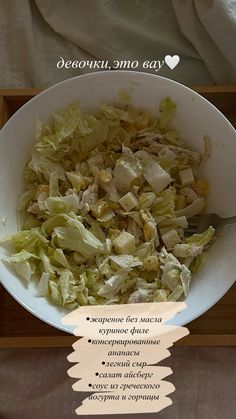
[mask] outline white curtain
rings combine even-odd
[[[236,0],[95,0],[20,0],[0,0],[0,87],[46,87],[62,80],[92,70],[86,69],[58,69],[56,65],[61,56],[66,60],[89,60],[93,59],[120,60],[139,60],[141,69],[143,60],[161,60],[167,55],[180,55],[180,64],[172,71],[165,64],[157,74],[174,79],[188,85],[193,84],[228,84],[236,82],[236,57],[234,51],[234,44],[236,40]],[[156,70],[147,70],[154,73]]]

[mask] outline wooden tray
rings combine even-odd
[[[22,307],[6,292],[4,288],[0,284],[0,347],[69,347],[76,340],[75,337],[62,332],[42,322],[28,312]],[[178,342],[177,345],[236,345],[236,285],[234,285],[222,299],[212,308],[202,316],[188,325],[190,331],[190,335]],[[216,106],[236,127],[236,86],[198,86],[193,88]],[[38,89],[0,89],[0,126],[1,128],[11,115],[25,103],[41,91]]]

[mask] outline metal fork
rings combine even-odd
[[[194,234],[200,234],[206,230],[209,226],[211,226],[217,230],[218,230],[227,224],[236,223],[236,216],[234,216],[226,218],[222,218],[213,212],[212,214],[203,214],[197,215],[189,219],[188,220],[188,226],[184,231],[187,236]]]

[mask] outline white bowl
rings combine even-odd
[[[208,211],[215,212],[221,216],[231,216],[236,215],[235,185],[236,179],[236,141],[234,128],[224,116],[208,101],[192,90],[174,81],[154,75],[137,72],[123,71],[111,72],[98,72],[69,79],[46,90],[25,104],[5,125],[0,134],[0,235],[14,233],[17,229],[17,221],[16,208],[17,201],[23,190],[23,182],[22,175],[24,166],[29,159],[31,148],[34,142],[34,133],[36,117],[45,122],[54,111],[64,108],[73,101],[79,100],[86,111],[95,111],[101,103],[110,103],[118,105],[124,105],[124,96],[123,91],[130,93],[131,103],[135,106],[145,108],[153,112],[157,112],[160,100],[166,96],[170,96],[177,104],[176,116],[173,121],[173,126],[177,127],[188,146],[198,151],[203,151],[203,138],[206,134],[212,141],[212,155],[205,165],[204,174],[210,182],[210,192],[208,202]],[[236,275],[236,259],[235,255],[236,241],[236,224],[224,228],[219,234],[218,241],[209,249],[209,258],[203,270],[193,278],[189,295],[186,300],[187,308],[174,319],[174,324],[182,325],[186,324],[200,316],[215,304],[228,290],[234,283]],[[61,324],[60,320],[66,312],[62,309],[50,304],[46,299],[37,297],[33,281],[27,288],[14,272],[0,262],[0,278],[3,285],[12,296],[25,308],[40,319],[61,330],[71,332],[71,328]],[[6,256],[6,251],[0,247],[0,257]],[[1,222],[2,217],[6,219],[5,227]]]

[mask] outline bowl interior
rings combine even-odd
[[[30,151],[34,141],[35,122],[37,118],[43,121],[47,121],[53,112],[64,108],[73,101],[79,101],[84,109],[90,112],[96,111],[100,104],[107,103],[122,106],[128,98],[130,104],[157,113],[160,100],[169,95],[177,104],[177,111],[172,125],[179,130],[183,139],[189,148],[203,152],[204,148],[203,138],[207,135],[211,141],[212,147],[211,156],[202,168],[202,175],[207,177],[210,185],[210,190],[208,202],[208,211],[217,213],[221,216],[229,216],[236,215],[236,201],[233,193],[236,176],[236,167],[235,163],[236,149],[235,132],[233,127],[223,115],[209,102],[193,91],[171,80],[149,74],[125,71],[101,72],[80,76],[65,81],[48,89],[27,103],[9,120],[0,133],[0,236],[17,232],[16,204],[23,190],[23,182],[22,177],[23,169],[30,156]],[[236,246],[236,226],[232,225],[224,228],[219,234],[218,239],[209,251],[209,258],[203,270],[193,278],[190,292],[186,300],[187,308],[174,319],[174,324],[183,325],[188,323],[206,311],[218,301],[234,283],[236,268],[235,250]],[[9,293],[28,310],[44,321],[60,329],[71,332],[71,328],[61,324],[60,320],[66,312],[52,305],[44,299],[36,297],[36,290],[33,282],[27,287],[8,266],[0,262],[0,280]],[[6,249],[0,248],[0,257],[7,255]],[[2,223],[2,219],[6,219],[6,223]]]

